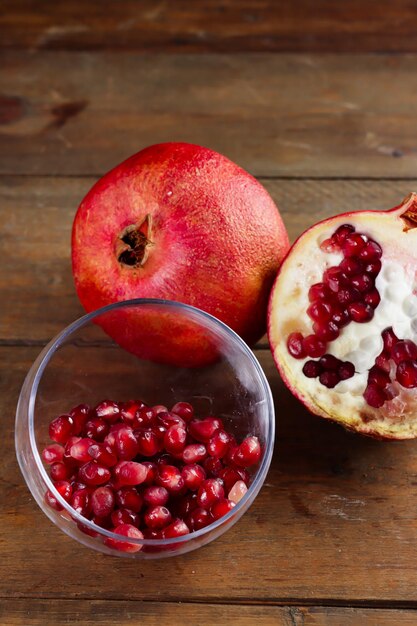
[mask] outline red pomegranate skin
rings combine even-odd
[[[232,328],[249,344],[256,342],[265,331],[268,296],[279,266],[289,247],[288,237],[277,207],[266,190],[255,178],[225,157],[207,148],[185,143],[166,143],[148,147],[114,168],[97,182],[82,201],[74,220],[72,238],[72,260],[75,285],[81,303],[88,312],[114,302],[136,298],[161,298],[190,304],[214,315]],[[97,321],[119,344],[136,354],[164,362],[174,362],[180,358],[184,365],[199,365],[213,354],[213,341],[171,313],[157,319],[152,312],[139,315],[137,310],[119,312]],[[138,233],[139,228],[143,234],[138,251],[131,252],[138,239],[126,241],[126,232]],[[146,338],[146,327],[152,325],[152,341]],[[127,261],[123,254],[131,255]]]

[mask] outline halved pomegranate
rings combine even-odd
[[[406,439],[417,437],[417,194],[412,193],[395,209],[384,212],[369,211],[343,214],[320,222],[305,232],[293,245],[282,265],[271,294],[269,310],[269,339],[275,362],[286,385],[313,413],[338,422],[348,428],[377,438]]]

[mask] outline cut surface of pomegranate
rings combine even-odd
[[[348,428],[377,438],[404,439],[417,437],[417,194],[412,194],[401,204],[388,212],[367,211],[340,215],[323,221],[310,228],[294,244],[283,263],[271,294],[268,324],[269,339],[275,362],[286,385],[313,413],[338,422]]]

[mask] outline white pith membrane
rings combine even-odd
[[[368,372],[383,349],[382,331],[391,326],[399,339],[409,339],[417,344],[417,230],[401,217],[411,207],[413,212],[417,210],[417,194],[411,194],[400,207],[386,212],[367,212],[343,214],[316,225],[299,238],[283,263],[271,296],[269,322],[269,338],[274,359],[283,378],[295,395],[301,399],[313,413],[338,421],[347,427],[370,435],[399,439],[417,437],[417,388],[407,390],[395,381],[395,366],[393,361],[390,374],[392,382],[387,390],[394,396],[378,409],[369,406],[363,396],[367,384]],[[312,358],[297,359],[288,354],[287,341],[290,332],[301,332],[304,337],[313,333],[311,318],[306,314],[309,305],[308,292],[310,286],[322,281],[324,270],[338,265],[343,258],[343,253],[327,253],[320,249],[320,243],[331,237],[341,224],[351,224],[357,231],[376,241],[382,248],[381,269],[375,281],[381,300],[371,321],[364,323],[351,322],[340,330],[340,337],[327,343],[326,354],[331,354],[343,361],[351,361],[355,367],[355,375],[329,389],[320,383],[318,378],[307,378],[302,371],[304,364]]]

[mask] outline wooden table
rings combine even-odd
[[[355,436],[310,415],[285,390],[274,367],[266,340],[255,349],[275,394],[278,430],[275,454],[265,486],[252,508],[232,530],[204,549],[171,560],[141,563],[109,558],[77,545],[51,524],[34,503],[19,473],[13,446],[14,410],[24,375],[46,340],[81,313],[71,280],[69,231],[78,202],[100,174],[146,144],[175,139],[204,144],[228,155],[257,176],[279,204],[292,239],[313,222],[342,210],[391,207],[417,185],[417,5],[407,0],[297,1],[252,0],[146,1],[35,2],[4,0],[0,10],[0,251],[0,401],[2,424],[0,482],[0,626],[70,624],[218,624],[308,626],[417,625],[416,556],[417,443],[382,443]]]

